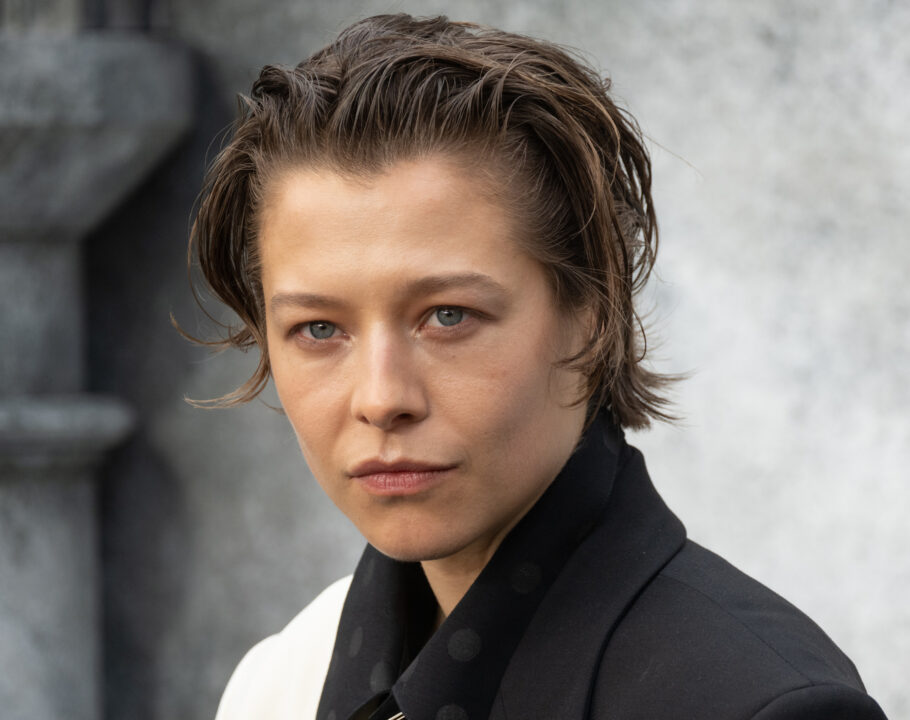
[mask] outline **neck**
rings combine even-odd
[[[552,478],[508,523],[492,536],[482,538],[452,554],[441,558],[421,561],[422,568],[438,604],[438,612],[434,630],[438,628],[464,596],[510,531],[540,498],[552,481]]]
[[[429,560],[421,562],[424,573],[437,601],[439,608],[436,621],[437,628],[465,595],[495,551],[494,547],[482,552],[464,550],[456,555],[434,560]]]
[[[479,540],[451,555],[436,559],[420,561],[430,587],[436,598],[439,608],[435,627],[438,628],[464,596],[491,558],[505,537],[527,510],[527,508],[495,535],[483,541]]]

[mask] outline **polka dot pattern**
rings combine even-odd
[[[377,693],[386,690],[391,687],[395,680],[395,674],[391,665],[383,660],[375,664],[371,672],[369,684],[372,692]]]
[[[357,656],[362,648],[364,632],[362,626],[358,626],[354,631],[351,636],[348,649],[348,653],[349,657],[353,658]]]
[[[473,659],[480,653],[481,647],[481,637],[473,630],[468,628],[464,628],[454,632],[450,638],[447,647],[449,656],[453,659],[459,662],[467,662]]]
[[[533,591],[540,583],[542,579],[542,572],[539,566],[530,562],[524,562],[515,567],[509,578],[510,584],[513,590],[520,594],[527,594]]]
[[[435,720],[469,720],[469,715],[461,706],[454,704],[449,704],[440,708],[435,717]]]
[[[601,458],[600,445],[590,444],[580,447],[534,509],[513,531],[488,564],[483,575],[435,632],[431,632],[438,608],[424,572],[417,563],[400,563],[368,545],[355,574],[338,627],[338,640],[320,702],[319,720],[343,720],[380,705],[388,717],[401,707],[410,716],[427,720],[482,720],[490,716],[499,683],[524,632],[549,587],[577,545],[595,529],[609,498],[611,483],[594,482],[615,458]],[[394,687],[394,696],[386,695]]]
[[[363,572],[362,582],[365,586],[369,586],[372,582],[375,573],[376,561],[375,557],[371,557],[368,561],[366,565],[364,573]]]

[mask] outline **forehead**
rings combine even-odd
[[[526,270],[530,260],[516,243],[513,223],[507,211],[489,190],[489,178],[479,173],[473,173],[448,160],[432,158],[397,163],[378,175],[356,176],[319,168],[298,168],[285,171],[270,183],[260,219],[259,245],[263,285],[270,289],[289,282],[328,282],[332,277],[344,282],[396,281],[402,277],[443,271],[492,273],[508,278]]]
[[[281,213],[286,221],[296,214],[295,219],[313,225],[326,222],[352,222],[368,214],[374,219],[382,218],[387,223],[405,219],[412,223],[419,220],[430,225],[435,218],[441,226],[446,219],[469,211],[472,215],[485,211],[492,215],[505,215],[503,207],[491,190],[489,176],[479,170],[469,169],[444,156],[396,162],[379,172],[349,172],[322,166],[286,168],[272,179],[266,189],[261,226]],[[339,218],[336,211],[341,204],[346,212]]]

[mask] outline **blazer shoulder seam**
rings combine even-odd
[[[736,621],[738,625],[745,629],[771,651],[785,664],[807,683],[805,685],[792,691],[815,685],[809,676],[798,668],[773,645],[741,618],[732,612],[713,597],[700,588],[692,584],[671,575],[661,573],[659,577],[679,584],[697,593],[726,615]],[[822,685],[827,684],[836,685],[836,683],[819,683]]]
[[[751,715],[751,720],[758,717],[767,709],[775,703],[787,697],[810,689],[830,687],[830,688],[847,689],[859,693],[856,689],[842,683],[831,682],[815,683],[810,681],[805,684],[797,687],[792,688],[771,698]]]

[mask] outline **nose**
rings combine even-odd
[[[355,384],[351,399],[351,411],[354,419],[386,431],[423,420],[427,415],[429,407],[424,386],[406,339],[394,337],[391,333],[383,332],[366,339],[358,350]]]

